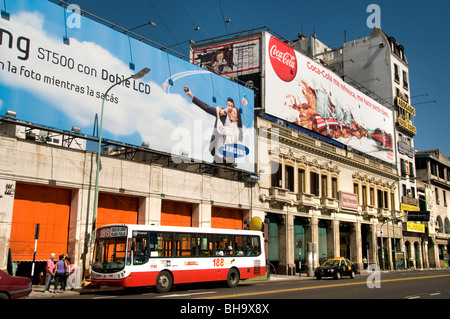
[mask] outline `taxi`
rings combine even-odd
[[[353,280],[358,272],[355,264],[345,258],[339,257],[340,258],[329,259],[320,266],[316,268],[314,273],[315,277],[319,280],[325,277],[332,277],[338,280],[342,278],[342,276],[350,276]]]

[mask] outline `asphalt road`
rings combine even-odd
[[[341,280],[327,279],[317,280],[313,277],[272,277],[271,280],[242,282],[235,288],[229,289],[222,283],[212,283],[176,285],[174,290],[163,294],[157,293],[154,288],[147,288],[131,290],[89,290],[51,295],[35,292],[35,306],[95,316],[112,317],[124,314],[151,317],[156,314],[163,318],[241,318],[276,319],[307,316],[314,314],[322,316],[338,315],[347,316],[372,316],[377,315],[404,316],[406,312],[413,316],[432,311],[433,315],[446,314],[448,299],[450,299],[450,269],[442,270],[404,271],[382,272],[378,275],[358,275],[354,280],[344,276]],[[17,310],[17,304],[11,303],[11,307]],[[31,306],[28,309],[34,313],[35,307]]]
[[[154,288],[149,288],[130,290],[125,291],[121,290],[98,292],[86,294],[63,296],[57,298],[105,300],[131,299],[135,300],[140,299],[168,300],[187,299],[217,300],[224,299],[228,300],[251,299],[261,300],[296,299],[300,300],[321,299],[343,300],[354,299],[450,299],[450,270],[425,270],[423,271],[410,271],[382,272],[378,275],[360,275],[353,279],[344,276],[341,280],[327,279],[317,280],[311,277],[296,279],[287,277],[276,280],[245,282],[241,282],[238,287],[232,289],[224,287],[223,283],[210,283],[182,285],[177,285],[173,291],[163,294],[157,293]]]

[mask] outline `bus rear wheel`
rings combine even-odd
[[[169,292],[171,290],[173,283],[173,279],[171,275],[168,271],[161,271],[158,275],[156,281],[156,288],[158,292],[163,293]]]
[[[228,273],[227,278],[227,283],[228,287],[233,288],[237,286],[239,282],[240,278],[240,276],[238,270],[234,268],[231,268]]]

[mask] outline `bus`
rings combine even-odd
[[[236,287],[239,281],[255,277],[264,276],[266,272],[266,264],[262,231],[220,229],[145,225],[112,224],[99,227],[96,231],[95,243],[91,271],[91,279],[93,284],[119,287],[136,287],[155,286],[158,292],[162,293],[170,291],[174,284],[216,281],[225,281],[229,287]]]

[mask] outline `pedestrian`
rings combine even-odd
[[[63,292],[65,291],[66,277],[66,265],[64,259],[64,255],[59,255],[59,260],[56,264],[55,279],[54,290],[56,293],[59,283],[61,283],[61,286],[60,291]]]
[[[364,255],[363,261],[363,265],[364,269],[367,269],[368,267],[368,260]]]
[[[65,259],[66,263],[66,286],[70,287],[70,290],[74,290],[74,285],[73,287],[72,280],[71,275],[74,273],[75,269],[74,265],[70,263],[71,260],[69,256],[66,255]]]
[[[55,265],[54,261],[55,257],[55,253],[51,253],[50,259],[47,261],[46,270],[45,290],[44,292],[50,293],[50,289],[49,291],[51,281],[52,279],[55,275]]]

